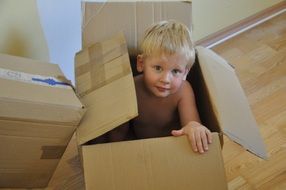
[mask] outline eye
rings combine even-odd
[[[182,73],[182,71],[178,69],[173,69],[172,71],[173,75],[178,75]]]
[[[156,70],[155,71],[161,72],[159,71],[162,71],[162,67],[158,65],[156,65],[152,67]]]

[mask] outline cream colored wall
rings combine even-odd
[[[37,2],[36,0],[25,0],[21,1],[17,0],[0,0],[0,53],[5,53],[25,57],[46,61],[49,61],[49,53],[47,45],[41,25],[40,20],[38,15]]]
[[[0,53],[4,53],[48,61],[49,61],[49,51],[47,45],[40,22],[37,7],[37,0],[26,0],[22,1],[16,0],[0,0]],[[195,40],[199,40],[226,27],[252,15],[285,0],[208,0],[192,0],[193,12],[193,16],[194,36]]]
[[[274,5],[285,0],[192,0],[193,18],[193,27],[194,37],[195,41],[202,39],[213,33],[218,31],[237,22],[257,13]]]

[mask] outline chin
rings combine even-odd
[[[169,96],[171,94],[167,93],[152,93],[157,97],[164,98]]]

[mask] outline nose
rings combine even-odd
[[[171,76],[169,72],[163,72],[161,78],[160,77],[160,82],[167,84],[169,84],[171,80]]]

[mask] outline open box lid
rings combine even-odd
[[[138,115],[135,88],[125,39],[123,33],[121,33],[116,36],[105,41],[96,43],[78,52],[75,58],[76,86],[78,93],[83,104],[87,107],[87,111],[77,130],[78,143],[83,144],[101,135],[126,122]]]
[[[119,31],[123,31],[125,35],[127,43],[128,51],[130,55],[136,54],[138,46],[142,39],[145,31],[152,23],[162,20],[174,19],[180,21],[190,28],[192,23],[192,4],[190,0],[186,1],[176,0],[111,0],[107,1],[82,1],[82,13],[83,17],[82,22],[82,46],[86,47],[110,37]]]
[[[238,143],[248,150],[260,157],[266,160],[267,155],[263,141],[259,131],[254,117],[252,113],[247,99],[233,68],[222,58],[212,51],[203,47],[199,46],[196,48],[201,69],[213,105],[218,119],[219,125],[221,126],[222,130],[229,138]]]
[[[0,54],[0,84],[1,88],[0,93],[0,118],[6,120],[27,121],[41,123],[43,122],[48,123],[72,126],[77,126],[79,123],[85,111],[81,103],[75,93],[72,87],[68,84],[67,80],[58,65],[32,59],[4,54]]]

